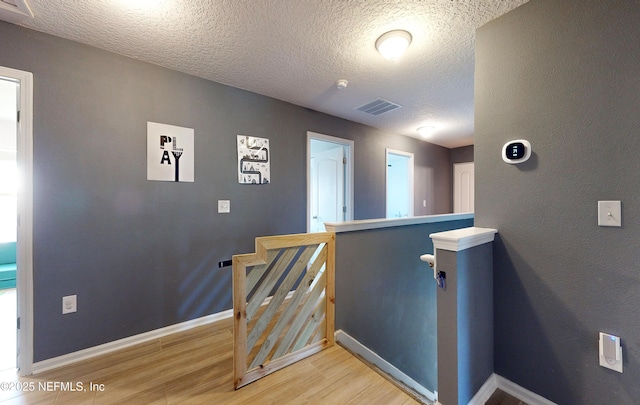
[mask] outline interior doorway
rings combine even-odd
[[[307,132],[307,232],[325,232],[324,222],[332,223],[353,220],[353,142],[348,140],[311,132]]]
[[[454,202],[454,213],[461,213],[474,212],[474,162],[454,164],[454,194],[453,198]]]
[[[15,294],[2,294],[2,301],[9,301],[14,304],[12,308],[0,308],[3,313],[2,319],[9,323],[9,332],[13,337],[11,348],[3,344],[3,350],[14,349],[7,357],[12,368],[18,367],[22,376],[31,374],[33,362],[33,296],[32,273],[33,173],[32,99],[33,91],[33,77],[31,73],[8,68],[0,67],[0,142],[0,170],[4,171],[0,185],[1,212],[0,237],[7,240],[8,246],[3,244],[4,256],[12,251],[15,262]],[[0,365],[5,368],[5,364]]]
[[[414,215],[414,154],[387,148],[386,153],[386,218],[397,218],[410,217]]]
[[[17,118],[19,82],[0,77],[0,345],[2,349],[0,353],[0,371],[17,367],[17,328],[16,321],[17,317],[16,274],[17,208]]]

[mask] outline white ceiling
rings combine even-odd
[[[449,148],[473,144],[473,90],[475,29],[522,4],[528,0],[180,0],[146,0],[150,7],[127,5],[127,0],[27,0],[34,17],[21,19],[20,25],[183,72],[268,96],[399,134],[418,137],[417,128],[424,125],[436,126],[429,141]],[[375,41],[381,34],[394,29],[405,29],[413,35],[413,41],[401,60],[394,62],[385,59],[375,50]],[[401,105],[399,109],[377,116],[359,112],[356,108],[379,97]],[[334,84],[339,79],[348,79],[348,87],[340,91]]]

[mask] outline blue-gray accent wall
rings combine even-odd
[[[346,333],[430,391],[437,391],[437,332],[436,283],[433,277],[433,270],[419,258],[426,253],[434,254],[433,243],[429,236],[433,233],[473,226],[473,219],[458,220],[340,233],[336,233],[336,330],[342,329]]]
[[[20,27],[0,21],[0,65],[34,73],[34,361],[40,361],[231,308],[231,268],[218,269],[217,263],[237,253],[252,253],[256,236],[305,232],[306,228],[306,131],[312,131],[355,141],[355,219],[380,218],[385,214],[385,147],[389,147],[415,153],[416,215],[450,212],[450,150],[409,137],[385,132],[280,101]],[[146,121],[195,128],[195,183],[146,181]],[[237,184],[236,138],[238,134],[270,138],[272,183],[261,187]],[[78,313],[61,315],[61,297],[72,294],[78,295]],[[231,200],[231,214],[217,214],[217,199]]]
[[[493,242],[480,245],[458,251],[438,250],[436,254],[437,270],[445,273],[445,289],[437,288],[438,400],[442,404],[467,404],[494,372],[493,331]]]
[[[583,0],[575,1],[533,0],[478,29],[476,43],[475,122],[476,226],[497,228],[494,262],[495,369],[496,373],[559,404],[640,404],[640,315],[640,264],[637,257],[640,238],[639,160],[640,144],[640,2],[623,0]],[[624,374],[598,366],[598,334],[602,331],[622,337]],[[534,152],[530,160],[520,165],[508,165],[499,157],[503,143],[515,139],[528,139]],[[606,228],[597,226],[597,204],[599,200],[622,200],[622,228]]]

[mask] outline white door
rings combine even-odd
[[[454,164],[454,213],[459,213],[474,212],[474,162],[469,162],[467,163],[462,163]]]
[[[325,232],[324,222],[341,222],[345,220],[344,159],[344,150],[342,146],[316,153],[311,158],[310,166],[311,172],[311,227],[310,232]]]
[[[307,232],[325,232],[324,222],[337,222],[354,220],[354,197],[353,193],[354,175],[353,164],[354,149],[353,141],[308,131],[307,136]]]
[[[413,203],[414,195],[413,189],[414,177],[414,157],[412,153],[405,152],[387,149],[386,154],[386,218],[393,218],[411,217],[414,213],[414,207]]]

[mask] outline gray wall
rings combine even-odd
[[[470,145],[468,146],[454,148],[450,150],[451,156],[451,164],[459,163],[474,162],[474,145]]]
[[[476,226],[497,228],[499,232],[495,246],[495,370],[499,374],[559,404],[640,404],[640,317],[637,310],[640,299],[640,266],[638,255],[640,198],[639,194],[640,110],[640,1],[586,0],[575,1],[533,0],[477,30],[475,100]],[[624,349],[624,374],[598,366],[598,331],[620,335]],[[531,160],[518,166],[504,164],[499,156],[502,145],[510,139],[529,139],[534,152]],[[597,200],[622,200],[623,228],[602,228],[597,225]]]
[[[355,144],[355,215],[357,219],[384,217],[385,146],[412,152],[416,155],[416,200],[428,199],[432,203],[415,214],[448,213],[450,205],[449,150],[421,141],[388,133],[265,97],[0,22],[0,65],[34,73],[34,358],[38,361],[231,308],[231,269],[217,269],[218,261],[230,258],[232,254],[252,252],[256,236],[304,232],[306,211],[306,134],[308,130],[353,140]],[[152,182],[146,180],[146,121],[150,121],[195,128],[195,183]],[[264,186],[237,185],[236,176],[236,134],[269,137],[272,148],[272,184]],[[61,296],[78,294],[78,313],[61,316]],[[217,214],[217,199],[231,199],[231,214]]]
[[[473,219],[461,220],[342,233],[336,234],[336,330],[341,329],[423,386],[431,391],[437,390],[436,286],[432,270],[419,259],[420,255],[433,252],[433,244],[429,237],[431,233],[473,226]]]
[[[446,273],[446,289],[437,288],[437,309],[438,385],[438,401],[442,404],[468,404],[475,394],[494,372],[493,329],[493,243],[487,243],[457,252],[437,249],[437,270]]]

